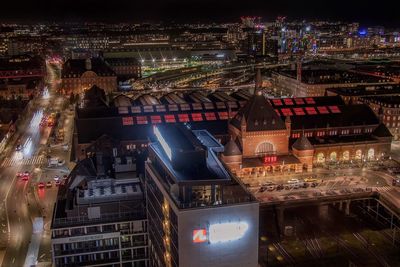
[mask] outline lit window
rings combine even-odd
[[[214,112],[209,112],[205,113],[205,116],[207,121],[211,121],[216,120],[216,116]]]
[[[341,112],[340,109],[336,106],[329,106],[330,111],[333,113],[340,113]]]
[[[125,126],[129,125],[133,125],[133,117],[123,117],[122,120],[122,124]]]
[[[202,110],[203,109],[201,103],[193,103],[192,105],[192,109],[195,110]]]
[[[157,115],[155,116],[151,116],[150,119],[151,117],[151,121],[154,125],[155,124],[163,122],[161,121],[161,117]]]
[[[164,118],[167,123],[175,123],[176,121],[175,116],[172,114],[168,114],[170,115],[164,115]]]
[[[208,103],[202,103],[204,104],[204,108],[207,110],[214,109],[214,104],[210,102],[206,102]]]
[[[129,113],[128,108],[129,107],[119,107],[118,110],[119,114],[128,114]]]
[[[297,106],[298,105],[304,105],[305,103],[303,99],[301,98],[296,98],[294,99]]]
[[[226,106],[224,102],[217,102],[216,105],[217,109],[226,109]]]
[[[308,115],[316,115],[317,113],[314,107],[305,107],[305,109]]]
[[[148,121],[147,116],[137,116],[136,118],[137,124],[148,124]]]
[[[191,110],[190,105],[188,104],[180,104],[180,107],[182,111],[186,111]]]
[[[146,112],[150,112],[148,113],[154,112],[154,110],[153,106],[143,106],[143,111]]]
[[[236,102],[230,101],[229,103],[228,101],[228,105],[231,109],[235,109],[238,108],[238,104]]]
[[[157,106],[156,107],[156,111],[159,112],[166,112],[166,109],[164,105],[159,105]]]
[[[282,106],[282,103],[280,99],[272,99],[273,104],[276,106]]]
[[[178,118],[179,122],[189,122],[189,118],[188,114],[178,114]]]
[[[292,116],[293,115],[292,111],[288,108],[282,108],[281,111],[284,117],[285,116]]]
[[[305,113],[303,109],[301,108],[293,108],[294,113],[299,116],[304,115],[305,115]]]
[[[284,101],[285,105],[294,105],[293,100],[289,98],[285,98]]]
[[[322,106],[318,106],[320,107],[317,107],[319,113],[322,114],[329,114],[329,112],[327,108],[328,107]]]
[[[170,104],[172,105],[168,105],[168,110],[171,111],[178,111],[178,106],[175,104]]]
[[[306,103],[309,104],[315,104],[315,102],[313,98],[305,98]]]
[[[228,118],[228,112],[218,112],[218,113],[220,120],[227,120]]]
[[[192,113],[191,116],[193,121],[203,121],[202,114],[200,113]]]

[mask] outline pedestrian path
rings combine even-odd
[[[39,165],[43,163],[45,159],[43,156],[35,156],[33,157],[24,159],[10,158],[9,157],[5,158],[2,164],[1,163],[1,167],[7,167],[27,165]]]

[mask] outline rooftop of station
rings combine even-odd
[[[388,84],[384,85],[377,85],[372,87],[366,86],[349,87],[339,88],[331,88],[327,89],[327,91],[338,95],[345,96],[362,96],[387,95],[400,94],[400,85],[397,85]]]

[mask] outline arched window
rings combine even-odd
[[[355,155],[355,159],[357,160],[361,160],[362,158],[362,151],[360,150],[356,150]]]
[[[374,152],[375,152],[373,148],[370,148],[368,151],[367,155],[367,159],[370,160],[374,159]]]
[[[343,161],[347,161],[350,160],[350,155],[349,151],[344,151],[342,157],[343,157]]]
[[[325,161],[325,157],[324,153],[320,152],[322,153],[318,153],[317,156],[317,163],[324,163]]]
[[[273,154],[275,152],[273,144],[272,144],[268,142],[263,142],[258,145],[256,149],[256,154],[259,155]]]
[[[337,159],[337,153],[335,152],[331,152],[330,155],[330,160],[332,161],[336,161]]]

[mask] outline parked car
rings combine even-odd
[[[46,183],[46,187],[49,187],[47,188],[52,187],[52,183],[53,182],[49,181]]]
[[[45,186],[46,185],[42,182],[40,182],[39,184],[38,182],[38,187],[39,189],[43,189]]]

